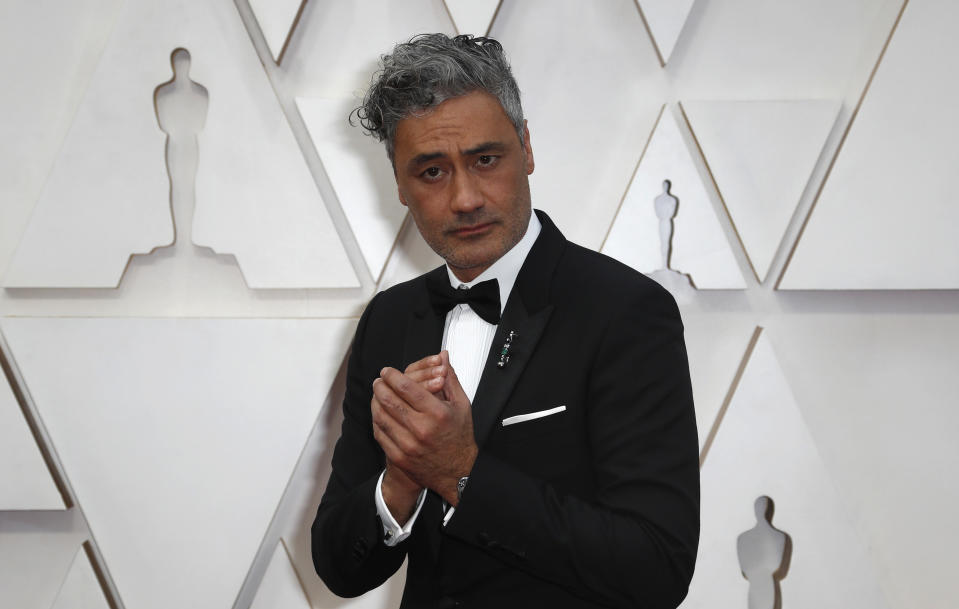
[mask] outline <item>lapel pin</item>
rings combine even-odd
[[[499,359],[497,363],[497,368],[505,368],[509,361],[510,357],[509,353],[514,340],[518,336],[517,332],[510,330],[501,349]]]

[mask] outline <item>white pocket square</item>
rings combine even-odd
[[[502,420],[502,426],[506,426],[548,416],[565,411],[567,406],[563,405],[557,407],[545,410],[508,417]]]

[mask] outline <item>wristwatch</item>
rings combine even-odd
[[[468,482],[469,476],[464,476],[458,479],[457,486],[457,499],[458,503],[461,500],[463,492]]]

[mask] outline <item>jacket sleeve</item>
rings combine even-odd
[[[384,466],[384,455],[372,435],[370,404],[372,395],[370,371],[363,360],[370,316],[379,295],[371,301],[359,322],[348,364],[346,393],[343,406],[344,414],[341,433],[334,450],[331,475],[318,509],[311,531],[312,556],[316,571],[331,591],[340,596],[355,597],[379,586],[400,568],[406,554],[405,543],[390,548],[382,542],[383,530],[376,512],[374,496],[376,482]]]
[[[597,489],[593,497],[585,498],[565,494],[481,449],[458,508],[444,533],[485,549],[505,563],[565,587],[576,595],[607,606],[651,609],[676,608],[686,595],[695,560],[699,531],[699,479],[697,435],[682,324],[673,298],[657,286],[640,290],[619,303],[606,328],[589,374],[587,432]]]

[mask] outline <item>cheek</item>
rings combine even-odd
[[[437,235],[442,234],[444,223],[444,219],[441,214],[436,213],[434,209],[428,206],[424,206],[420,200],[415,204],[409,204],[408,208],[415,223],[421,234],[426,235]]]

